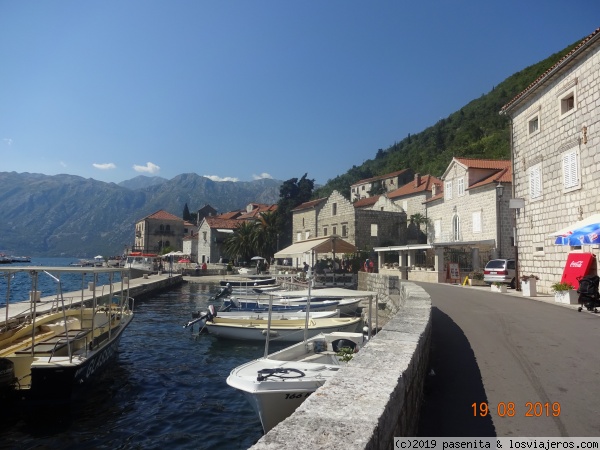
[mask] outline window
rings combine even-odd
[[[305,225],[305,218],[302,218],[302,226],[304,229]]]
[[[576,88],[577,80],[575,79],[568,83],[566,87],[562,89],[559,93],[558,101],[559,113],[560,118],[565,117],[573,113],[576,109],[577,103],[576,92]]]
[[[205,231],[203,231],[203,239],[206,243],[207,239],[207,232]]]
[[[576,147],[568,150],[562,155],[563,177],[563,187],[565,191],[569,191],[577,189],[581,187],[579,172],[579,160],[577,148]]]
[[[332,234],[335,235],[337,234],[337,228],[336,226],[332,226]]]
[[[450,199],[452,199],[452,181],[447,181],[445,184],[445,198],[449,200]]]
[[[301,241],[301,232],[297,232],[296,242],[297,241]]]
[[[337,215],[337,203],[333,203],[332,206],[332,214],[333,216]]]
[[[464,196],[465,191],[464,186],[464,178],[461,178],[457,180],[457,192],[458,196]]]
[[[363,191],[365,190],[365,186],[364,184],[361,188],[362,192]]]
[[[536,113],[534,116],[529,119],[528,124],[528,133],[530,136],[536,134],[540,131],[539,114],[540,113]]]
[[[481,211],[476,211],[478,212],[473,212],[472,216],[473,226],[473,233],[481,233],[482,229],[481,228]]]
[[[541,168],[541,162],[529,168],[528,172],[529,178],[529,195],[531,200],[540,199],[542,196],[542,191]]]
[[[452,224],[453,230],[452,228],[453,237],[453,241],[460,241],[460,219],[458,215],[455,215],[453,218]]]
[[[378,225],[376,224],[371,224],[371,237],[377,237],[378,233]]]
[[[342,227],[342,237],[347,237],[347,225],[343,224]]]
[[[441,223],[441,219],[436,219],[434,222],[434,235],[437,241],[438,240],[441,238],[441,228],[442,230]]]
[[[305,238],[307,241],[310,237],[310,232],[309,230],[305,232]]]
[[[328,231],[327,227],[324,227],[323,230],[323,236],[327,236],[328,235]]]

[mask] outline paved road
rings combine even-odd
[[[433,324],[431,367],[436,374],[428,376],[425,388],[424,406],[420,419],[419,436],[600,436],[600,316],[586,311],[579,313],[576,309],[517,296],[492,293],[484,289],[439,284],[417,283],[431,295]],[[489,404],[490,415],[474,414],[473,402],[478,413],[480,403]],[[560,415],[552,410],[560,404]]]

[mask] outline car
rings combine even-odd
[[[486,265],[484,271],[484,283],[490,284],[497,282],[508,284],[513,290],[516,286],[516,264],[514,259],[492,259]]]

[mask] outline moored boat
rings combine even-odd
[[[254,360],[233,369],[227,379],[227,384],[243,393],[258,415],[265,433],[294,412],[300,404],[340,370],[362,346],[364,339],[362,333],[335,332],[327,334],[320,334],[262,358]]]
[[[4,319],[0,324],[0,392],[3,400],[16,402],[27,401],[68,401],[74,389],[89,383],[92,377],[105,368],[116,353],[121,336],[133,318],[133,300],[125,295],[127,290],[122,281],[120,291],[113,290],[113,276],[119,271],[123,280],[124,269],[97,268],[51,267],[24,266],[0,269],[7,280],[6,307],[0,309],[0,313]],[[95,289],[82,299],[77,303],[65,304],[60,277],[66,273],[94,275],[109,273],[110,286],[106,295],[96,296]],[[27,272],[31,278],[30,302],[9,303],[11,278],[18,272]],[[57,297],[48,303],[42,303],[36,295],[38,275],[47,274],[57,283]]]
[[[316,319],[312,318],[307,319],[282,319],[268,320],[268,318],[242,320],[233,318],[223,318],[217,316],[206,322],[206,327],[209,333],[223,338],[243,340],[265,341],[267,336],[272,340],[276,340],[280,342],[301,342],[305,336],[312,337],[318,334],[338,331],[355,332],[359,326],[361,318],[357,317],[347,318],[340,317]]]

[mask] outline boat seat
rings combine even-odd
[[[53,351],[56,352],[66,347],[68,342],[72,342],[75,337],[82,338],[91,332],[90,328],[81,330],[71,329],[66,332],[48,337],[37,342],[33,347],[34,354],[46,354],[50,355]],[[15,352],[15,354],[31,354],[32,346],[29,346],[21,350]]]

